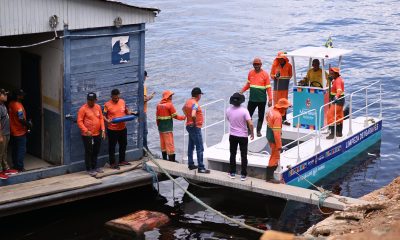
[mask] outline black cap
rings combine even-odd
[[[245,101],[245,97],[244,95],[237,92],[235,92],[230,98],[230,104],[231,104],[235,106],[241,106],[239,105]]]
[[[114,89],[111,91],[111,95],[119,95],[120,93],[119,89]]]
[[[193,97],[199,95],[200,94],[204,94],[199,87],[196,87],[192,89],[191,93]]]
[[[8,93],[9,92],[4,89],[0,89],[0,94],[3,95],[7,95]]]
[[[17,89],[13,91],[13,95],[16,96],[24,96],[27,94],[22,90],[24,89]]]
[[[148,75],[147,71],[144,71],[144,76],[147,77]]]
[[[96,100],[97,98],[97,97],[96,93],[92,92],[89,92],[87,95],[87,100]]]

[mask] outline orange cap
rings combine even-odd
[[[340,69],[337,67],[332,67],[328,70],[338,73],[340,73]]]
[[[166,100],[167,99],[175,93],[169,90],[164,90],[166,91],[163,91],[162,97],[163,101],[165,99]]]
[[[286,54],[282,51],[279,51],[276,58],[282,58],[286,60],[286,56],[283,54]]]
[[[291,106],[291,103],[285,98],[281,98],[277,101],[279,102],[275,104],[275,108],[287,108]]]
[[[260,58],[254,58],[253,63],[254,64],[262,64],[262,62]]]

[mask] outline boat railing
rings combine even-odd
[[[298,144],[297,145],[297,163],[301,162],[302,161],[300,155],[300,141],[304,139],[309,139],[310,136],[314,136],[315,140],[315,147],[318,144],[317,137],[318,136],[317,129],[312,129],[312,131],[305,135],[301,136],[300,135],[300,117],[306,115],[310,115],[310,114],[314,115],[315,122],[315,126],[317,126],[317,113],[316,109],[312,109],[302,113],[286,119],[287,121],[292,120],[293,125],[295,124],[295,120],[297,117],[297,125],[296,123],[297,131],[297,138],[294,140],[281,147],[283,149],[287,148],[294,143]],[[282,169],[279,161],[278,171],[282,170]]]
[[[226,101],[223,99],[219,99],[214,101],[206,103],[200,106],[202,108],[203,112],[203,120],[204,118],[203,126],[200,130],[204,131],[204,138],[203,143],[206,148],[207,144],[207,129],[211,127],[215,126],[219,124],[223,124],[223,136],[226,132],[226,117],[225,113],[226,105]],[[211,106],[216,104],[220,104],[223,103],[223,108],[222,112],[223,118],[222,120],[219,120],[208,125],[207,120],[207,109]],[[186,159],[184,158],[187,157],[186,149],[185,151],[186,145],[186,136],[188,136],[188,134],[186,131],[186,126],[184,123],[183,128],[183,152],[182,159]]]
[[[365,110],[365,116],[364,127],[368,127],[369,115],[369,107],[370,107],[379,103],[379,118],[383,117],[382,116],[382,86],[380,81],[376,81],[372,83],[355,91],[350,94],[349,99],[349,114],[343,116],[343,119],[336,119],[337,114],[335,107],[334,117],[335,121],[322,127],[319,127],[318,136],[319,141],[318,144],[317,149],[320,149],[321,132],[326,129],[330,126],[334,126],[334,143],[338,142],[337,141],[336,130],[336,123],[344,119],[349,118],[349,127],[348,136],[353,135],[352,126],[353,115],[357,113]],[[365,106],[364,106],[357,110],[353,111],[354,106],[353,105],[354,96],[363,92],[365,91]],[[376,87],[376,85],[379,85],[379,98],[371,103],[369,103],[368,98],[368,89],[371,89],[372,87]],[[321,106],[319,110],[319,119],[321,119],[323,112],[323,110],[325,107],[335,103],[337,101],[333,100],[328,103]],[[338,100],[344,99],[346,97],[342,95]]]

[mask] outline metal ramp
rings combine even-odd
[[[195,170],[189,170],[187,165],[163,160],[154,160],[167,172],[172,175],[179,176],[189,179],[223,186],[267,195],[316,205],[320,204],[320,206],[326,207],[338,210],[343,210],[350,205],[359,204],[367,204],[367,201],[335,195],[335,197],[328,197],[324,201],[320,202],[319,196],[322,194],[318,191],[293,186],[282,184],[272,184],[260,179],[248,177],[246,181],[240,181],[240,179],[235,179],[233,180],[229,178],[226,172],[211,170],[211,174],[203,174],[199,173]],[[156,172],[163,173],[162,169],[152,162],[150,161],[145,163]]]

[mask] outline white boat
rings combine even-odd
[[[325,82],[325,68],[336,60],[335,66],[340,66],[343,55],[351,53],[350,50],[334,48],[314,47],[305,47],[285,54],[291,58],[294,82],[292,99],[293,107],[292,112],[288,112],[287,118],[291,125],[287,126],[283,125],[282,132],[283,143],[290,149],[281,153],[280,163],[274,174],[274,178],[288,184],[307,188],[313,183],[317,182],[376,143],[381,140],[382,118],[382,107],[381,102],[382,90],[380,81],[374,82],[351,93],[345,92],[345,100],[349,107],[349,111],[343,123],[343,137],[336,136],[330,140],[326,139],[328,128],[325,115],[330,103],[328,99],[328,88],[322,88],[306,86],[297,86],[296,79],[295,58],[306,58],[310,61],[308,66],[310,69],[312,59],[320,59],[323,76]],[[229,133],[225,133],[225,119],[214,123],[204,126],[205,149],[204,154],[205,163],[211,169],[229,172]],[[269,157],[269,149],[266,137],[266,123],[262,130],[263,136],[249,141],[248,164],[248,176],[265,179]],[[224,124],[224,134],[220,142],[211,146],[207,146],[207,129],[218,124]],[[344,75],[345,86],[350,86],[351,76]],[[237,156],[237,168],[240,173],[240,151]],[[206,109],[211,104],[206,104],[202,109]],[[224,100],[219,100],[212,103],[214,104]],[[362,102],[362,107],[354,108],[360,106]],[[224,109],[226,104],[224,101]]]

